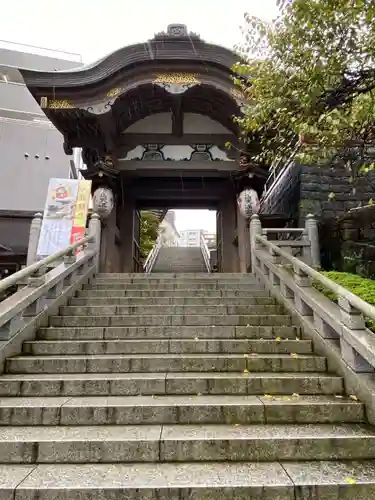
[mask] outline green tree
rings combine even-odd
[[[153,247],[156,241],[158,236],[159,226],[159,220],[157,216],[150,212],[146,211],[142,211],[140,221],[140,249],[141,257],[144,261],[146,259],[148,254]]]
[[[338,154],[351,162],[354,148],[356,158],[366,159],[374,139],[375,91],[375,0],[278,0],[279,16],[270,24],[250,15],[245,14],[244,41],[238,48],[240,60],[233,68],[237,75],[235,82],[245,94],[245,102],[242,109],[242,115],[236,118],[250,149],[255,136],[257,148],[253,150],[253,161],[270,164],[275,161],[288,159],[293,151],[298,151],[298,160],[305,162],[332,161]]]

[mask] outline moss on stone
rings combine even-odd
[[[375,306],[375,280],[364,278],[358,275],[350,273],[334,271],[321,271],[325,276],[358,296],[363,300],[374,306]],[[333,301],[337,303],[337,295],[318,282],[314,282],[314,287]],[[367,318],[366,324],[369,329],[375,332],[375,322]]]

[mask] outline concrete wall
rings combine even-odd
[[[5,66],[12,66],[18,68],[36,69],[43,71],[49,71],[70,69],[76,67],[81,66],[80,57],[78,54],[73,54],[30,46],[19,44],[8,43],[7,48],[0,47],[0,65]]]
[[[30,122],[13,120],[3,122],[0,117],[0,210],[23,211],[39,211],[43,209],[49,180],[52,177],[69,178],[69,163],[70,157],[64,154],[62,143],[62,135],[55,129]]]
[[[23,67],[41,70],[67,69],[77,67],[81,65],[76,55],[62,53],[13,44],[5,48],[0,48],[0,210],[11,212],[18,211],[27,211],[34,212],[43,210],[48,183],[51,177],[68,178],[70,169],[70,157],[63,152],[63,137],[48,121],[42,111],[25,86],[12,80],[15,74],[12,68],[17,67]],[[39,50],[42,54],[32,53]],[[14,47],[13,51],[8,47]]]
[[[19,115],[19,113],[31,113],[41,119],[46,119],[44,114],[35,100],[24,85],[13,83],[0,82],[0,116],[8,117],[13,117],[15,112],[19,112],[17,117],[22,119],[22,115]],[[9,110],[10,111],[14,112],[10,115]],[[28,118],[32,119],[33,117]]]
[[[15,217],[2,216],[0,211],[0,244],[8,247],[18,254],[23,254],[27,253],[30,223],[32,218],[32,214],[26,214]]]

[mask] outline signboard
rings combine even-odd
[[[91,189],[91,181],[68,179],[58,179],[54,178],[50,179],[37,252],[38,257],[45,257],[50,255],[65,248],[70,244],[74,243],[84,237]]]

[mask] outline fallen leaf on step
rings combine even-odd
[[[197,396],[202,396],[202,393],[197,393]]]
[[[293,392],[292,397],[294,397],[298,398],[299,396],[299,394],[295,393],[294,394]]]
[[[247,328],[250,327],[250,324],[247,324],[246,326]]]
[[[297,336],[295,340],[298,341],[301,339],[298,337]]]
[[[343,396],[341,395],[335,395],[335,398],[339,399],[343,399]]]
[[[348,477],[346,478],[344,478],[344,482],[348,484],[356,484],[356,479]]]
[[[197,337],[195,337],[194,340],[197,341],[200,339]]]
[[[249,356],[249,355],[245,353],[243,356],[246,358],[250,357]]]
[[[281,339],[278,335],[278,338],[277,336],[275,340],[278,342],[282,341],[281,340]]]
[[[272,399],[273,397],[273,396],[268,394],[264,394],[264,396],[263,397],[267,399]]]
[[[212,328],[216,327],[214,326],[216,325],[212,325]]]
[[[234,424],[235,427],[239,427],[241,425],[237,423],[238,424]]]
[[[350,398],[351,399],[355,401],[358,401],[358,398],[354,395],[351,395],[349,396]]]
[[[249,374],[249,372],[246,368],[243,372],[245,374]]]
[[[298,358],[298,354],[294,353],[291,353],[291,356],[294,358]]]
[[[265,338],[260,338],[259,340],[263,341],[264,339]]]

